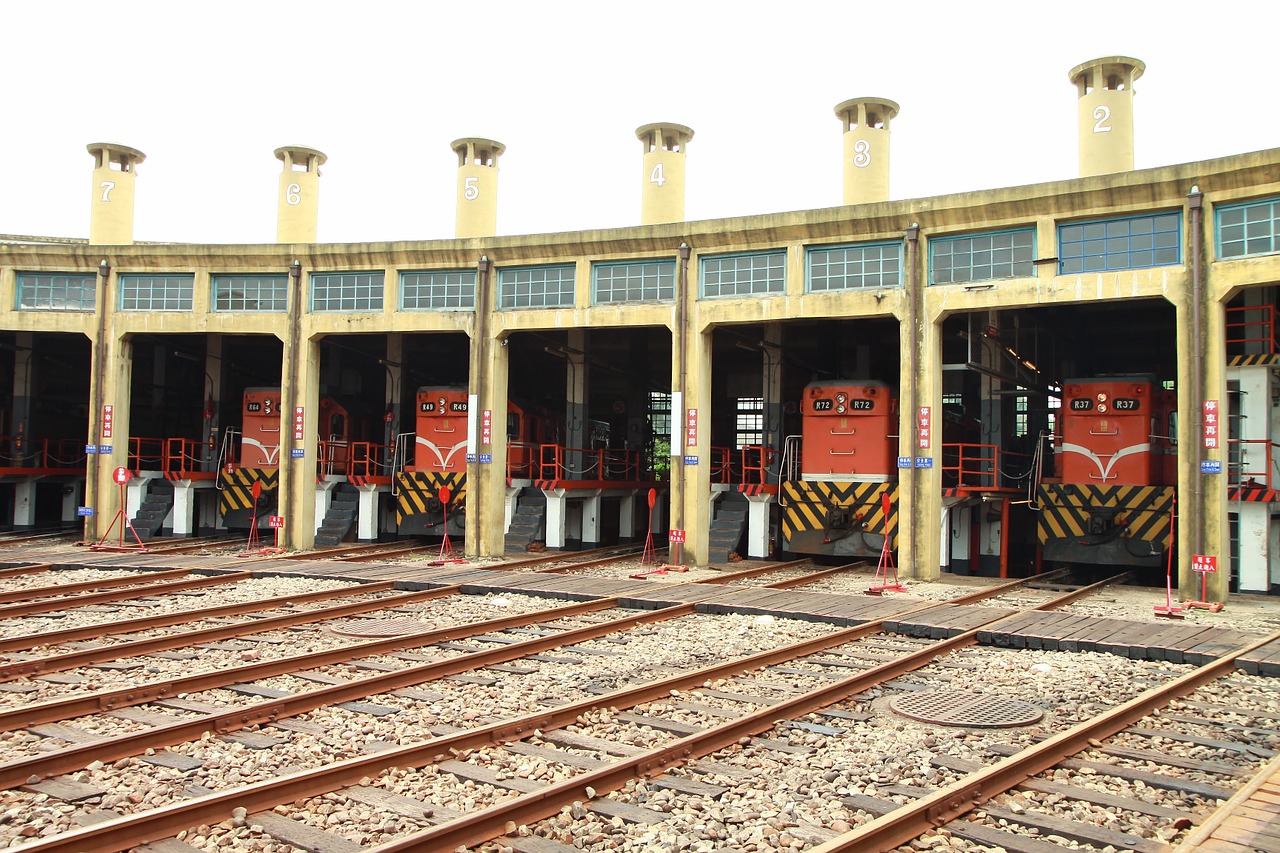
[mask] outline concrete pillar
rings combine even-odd
[[[14,483],[14,511],[13,524],[16,529],[26,529],[35,527],[36,507],[36,492],[37,480],[28,477]]]
[[[582,507],[581,540],[585,548],[600,547],[600,513],[602,501],[601,490],[597,489],[577,493],[584,497]]]
[[[191,480],[174,482],[174,504],[166,523],[170,528],[174,537],[194,536],[193,522],[197,492]]]
[[[542,489],[546,499],[546,517],[545,544],[548,549],[562,549],[565,545],[568,529],[566,489]]]
[[[685,166],[686,148],[695,133],[689,128],[675,123],[656,123],[642,126],[635,131],[643,146],[642,199],[641,225],[650,225],[684,221],[685,183]]]
[[[1120,56],[1111,56],[1088,61],[1073,68],[1068,77],[1078,92],[1078,132],[1080,177],[1086,177],[1132,170],[1134,166],[1133,84],[1145,71],[1145,65],[1141,60]]]
[[[133,243],[136,166],[146,159],[141,151],[115,143],[101,142],[88,144],[87,150],[95,159],[91,190],[91,215],[89,244],[94,245],[128,245]]]
[[[770,509],[775,499],[773,494],[746,495],[748,505],[747,556],[752,559],[763,559],[770,556]]]
[[[290,548],[312,549],[318,523],[323,522],[323,508],[316,481],[318,446],[320,352],[318,342],[312,339],[303,341],[293,353],[286,345],[281,400],[291,401],[287,406],[282,402],[281,443],[279,454],[279,514],[285,518],[285,531],[282,539]],[[302,440],[294,440],[295,407],[302,408]],[[302,458],[294,458],[293,450],[302,450]],[[320,488],[331,484],[321,483]]]
[[[899,113],[899,104],[883,98],[862,97],[844,101],[834,108],[843,125],[844,167],[844,204],[849,205],[887,201],[889,196],[889,144],[890,122]]]
[[[455,234],[456,238],[490,237],[496,235],[498,162],[506,147],[497,141],[480,138],[463,138],[452,141],[451,146],[458,158],[457,192]]]
[[[320,166],[328,159],[321,151],[301,146],[286,146],[275,150],[275,157],[282,161],[283,168],[279,178],[277,232],[277,243],[315,243],[317,239]]]

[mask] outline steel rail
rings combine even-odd
[[[145,586],[110,592],[94,593],[0,607],[0,620],[32,615],[130,599],[142,594],[148,596],[239,582],[252,578],[252,572],[232,572],[226,574],[207,576],[183,581]]]
[[[697,582],[713,584],[727,584],[780,570],[792,568],[812,561],[806,558],[792,561],[774,563],[742,570],[725,572],[713,577],[702,579]],[[825,575],[843,571],[857,564],[849,564],[845,566],[836,567],[821,573]]]
[[[63,671],[78,667],[141,656],[170,649],[235,637],[248,636],[298,625],[330,620],[376,610],[382,610],[456,594],[458,586],[405,593],[376,600],[349,603],[233,624],[85,649],[60,655],[21,661],[0,668],[0,680]],[[256,612],[262,609],[255,601],[236,614]],[[290,604],[298,599],[288,599]]]
[[[33,587],[0,593],[0,604],[50,596],[116,588],[130,586],[138,587],[138,591],[144,590],[147,582],[155,582],[189,576],[192,570],[187,569],[177,569],[168,571],[149,572],[144,575],[134,574],[122,577],[104,578],[72,584],[66,584],[50,587]]]
[[[947,823],[1092,745],[1094,741],[1112,736],[1202,685],[1234,672],[1237,658],[1280,639],[1278,633],[1243,646],[1168,683],[1151,688],[1136,697],[997,763],[884,815],[847,833],[811,849],[811,853],[839,853],[843,851],[888,851],[907,843],[930,829]]]
[[[166,837],[199,823],[221,821],[230,810],[240,806],[253,813],[304,797],[327,793],[393,766],[419,766],[445,760],[457,752],[522,739],[537,730],[557,729],[576,722],[581,714],[598,709],[631,707],[668,696],[671,690],[698,687],[713,679],[728,677],[829,649],[882,631],[883,621],[875,622],[666,679],[575,702],[518,719],[506,720],[416,744],[334,762],[324,769],[297,773],[230,791],[215,793],[65,833],[25,847],[34,853],[79,853],[85,849],[123,850],[151,840]],[[676,754],[684,749],[670,746],[654,751],[645,765],[647,773],[658,774],[693,756]],[[921,658],[919,651],[910,657],[920,659],[918,666],[951,649],[976,642],[977,628],[965,634],[929,646],[936,654]],[[879,673],[879,682],[897,677],[896,662],[890,662],[841,682],[857,693],[866,687],[854,689],[860,678]],[[903,610],[895,618],[930,609],[939,603],[931,601]],[[772,706],[755,715],[776,721],[780,706]],[[974,595],[991,595],[1026,581],[1016,581]],[[546,648],[564,644],[567,635],[558,634],[545,640],[558,641]],[[586,790],[571,786],[566,790],[569,796],[585,795]],[[453,660],[474,663],[479,652]],[[525,807],[531,798],[542,800],[537,794],[518,798]],[[444,825],[456,830],[467,818]],[[555,803],[547,814],[558,813],[560,805]],[[724,726],[711,730],[722,738]],[[259,722],[242,718],[240,726]],[[817,692],[829,695],[832,686]],[[495,822],[505,830],[505,819]],[[807,693],[787,705],[806,699]],[[657,616],[664,611],[654,611],[646,615]],[[681,610],[697,605],[680,605]]]
[[[98,623],[79,627],[0,639],[0,652],[28,649],[40,646],[50,646],[85,639],[101,638],[105,629],[122,634],[185,623],[198,619],[207,619],[294,604],[386,591],[394,588],[393,580],[365,584],[224,605],[192,610],[186,610],[106,623]],[[9,672],[11,665],[0,668],[0,681],[12,677]]]
[[[45,562],[47,563],[34,563],[22,565],[12,566],[0,569],[0,578],[17,577],[29,574],[34,574],[51,570],[54,564]]]

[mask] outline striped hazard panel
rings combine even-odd
[[[788,542],[801,538],[806,534],[821,534],[824,539],[844,534],[851,530],[881,534],[887,533],[896,540],[898,525],[896,484],[873,483],[788,481],[783,484],[780,502],[783,507],[783,532]],[[887,489],[890,499],[889,515],[885,516],[882,497]]]
[[[404,471],[397,475],[396,511],[398,524],[403,524],[407,518],[439,512],[439,489],[447,486],[450,491],[448,505],[450,509],[460,506],[465,502],[466,490],[466,475],[462,472],[414,472]]]
[[[1246,502],[1280,502],[1280,491],[1255,484],[1247,484],[1240,486],[1235,486],[1228,489],[1228,501],[1233,502],[1241,501]]]
[[[1268,354],[1237,355],[1229,357],[1228,366],[1231,367],[1269,365],[1280,363],[1280,354],[1272,353]]]
[[[254,507],[253,485],[260,482],[262,494],[278,489],[279,473],[277,468],[245,468],[237,469],[230,473],[224,473],[219,503],[221,514],[225,516],[233,512],[251,511]]]
[[[1151,543],[1162,552],[1169,547],[1170,529],[1170,514],[1173,504],[1174,488],[1170,486],[1101,486],[1074,484],[1042,484],[1036,494],[1041,508],[1038,529],[1038,542],[1043,546],[1055,540],[1072,539],[1081,540],[1081,544],[1109,536]]]

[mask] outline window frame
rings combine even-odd
[[[194,295],[195,273],[118,273],[117,278],[117,294],[116,309],[122,312],[162,312],[185,313],[194,311]],[[139,282],[144,279],[149,279],[153,281],[152,289],[148,291],[148,304],[126,304],[131,299],[138,301],[141,296],[141,288],[134,289],[134,282]],[[154,296],[154,282],[157,278],[173,284],[166,284],[161,299],[161,305],[157,305]],[[168,290],[169,286],[174,286],[178,295],[176,308],[168,303]]]
[[[1077,220],[1058,223],[1055,236],[1058,254],[1057,274],[1062,275],[1083,275],[1180,265],[1183,261],[1184,236],[1182,210],[1176,209],[1097,219]],[[1130,247],[1121,252],[1112,252],[1106,247],[1109,240],[1122,238],[1128,241],[1149,234],[1152,238],[1152,246],[1148,249]],[[1132,263],[1133,252],[1150,252],[1153,256],[1157,251],[1171,249],[1176,253],[1173,261],[1160,263],[1153,258],[1151,263]],[[1138,222],[1152,219],[1152,231],[1135,234],[1130,231],[1123,235],[1108,233],[1113,225]],[[1065,250],[1068,245],[1086,247],[1090,244],[1102,243],[1102,253],[1083,251],[1078,255],[1068,255]],[[1163,234],[1175,234],[1172,246],[1157,246],[1157,236]],[[1174,219],[1173,229],[1156,230],[1156,221],[1167,217]],[[1073,228],[1082,228],[1080,239],[1065,240],[1066,231]],[[1104,259],[1101,268],[1088,268],[1087,261],[1090,257]],[[1112,265],[1112,258],[1123,255],[1131,260],[1123,265]],[[1081,261],[1081,270],[1067,270],[1067,263],[1073,260]],[[1086,230],[1091,226],[1101,226],[1102,234],[1089,235]]]
[[[1215,258],[1223,260],[1232,260],[1253,257],[1258,257],[1280,253],[1280,195],[1248,201],[1214,205],[1214,224]],[[1250,239],[1247,232],[1250,223],[1246,212],[1237,226],[1243,228],[1245,232],[1240,239],[1244,249],[1241,253],[1228,255],[1223,252],[1222,229],[1223,231],[1222,214],[1239,211],[1244,212],[1252,208],[1259,208],[1269,205],[1272,209],[1272,215],[1269,220],[1271,224],[1271,247],[1264,251],[1248,251]]]
[[[496,287],[496,310],[531,310],[573,308],[576,304],[576,264],[529,265],[510,267],[501,267],[497,270]],[[561,276],[556,283],[560,286],[556,293],[557,297],[562,300],[567,296],[568,302],[561,301],[554,304],[545,304],[548,293],[545,288],[537,294],[532,287],[540,282],[524,282],[529,288],[529,292],[523,295],[532,303],[533,297],[538,295],[542,297],[544,304],[537,305],[531,304],[524,305],[512,304],[512,300],[522,295],[507,291],[506,288],[514,289],[523,283],[518,281],[504,282],[504,276],[537,271],[556,271],[561,273],[568,272],[568,277]],[[566,283],[570,286],[567,291],[563,288]],[[545,280],[539,284],[547,285]]]
[[[97,306],[99,277],[96,272],[83,273],[77,272],[20,270],[15,273],[14,311],[38,311],[84,313],[93,313]],[[36,304],[23,306],[24,280],[26,276],[49,279],[47,290],[49,304],[45,305]],[[64,299],[71,291],[70,282],[73,278],[81,281],[79,307],[71,307],[66,304],[60,307],[52,304],[58,290],[57,279],[67,279],[67,286],[61,289]],[[83,297],[87,293],[91,295],[91,301],[86,305]],[[36,284],[38,294],[42,286]]]
[[[279,274],[273,273],[252,274],[240,273],[220,273],[210,275],[210,310],[214,313],[243,313],[268,314],[287,313],[290,296],[290,275],[283,273]],[[283,304],[279,307],[266,308],[230,307],[219,307],[221,293],[219,286],[225,283],[229,284],[234,279],[250,279],[258,281],[269,280],[276,282],[276,289],[283,289]],[[274,305],[280,302],[275,294],[268,297]],[[264,300],[258,299],[258,305]],[[259,292],[262,284],[258,284]],[[244,296],[245,302],[249,297]]]
[[[444,312],[467,312],[475,310],[477,298],[478,275],[475,269],[466,268],[462,269],[400,270],[398,277],[398,310],[409,312],[433,311]],[[444,277],[458,276],[462,279],[455,285],[446,281],[440,284],[415,282],[411,284],[406,279],[411,276],[434,278],[438,276]],[[442,296],[436,295],[439,288],[459,287],[456,298],[459,304],[451,306],[433,304],[439,299],[447,302],[450,298],[447,292]],[[422,288],[429,294],[425,297],[415,297],[420,304],[412,305],[407,304],[407,296],[410,288]],[[470,290],[469,297],[465,291]]]
[[[322,271],[311,272],[308,276],[308,312],[313,313],[378,313],[384,311],[385,301],[385,270],[372,270]],[[340,304],[335,307],[317,307],[317,279],[341,278],[352,275],[358,280],[353,284],[354,290],[350,299],[355,304],[349,305],[343,304],[348,297],[340,290],[337,300]],[[366,308],[358,304],[361,299],[359,277],[370,276],[367,298],[370,303]],[[377,280],[376,290],[372,280],[375,276]],[[345,282],[341,282],[338,287],[345,288]],[[326,293],[325,302],[332,300]]]
[[[820,294],[883,289],[903,289],[904,240],[900,239],[885,240],[854,243],[835,244],[827,246],[806,246],[805,251],[805,275],[804,290],[806,294]],[[896,248],[896,283],[859,284],[855,286],[827,287],[819,290],[814,288],[814,276],[813,272],[815,256],[821,253],[854,250],[884,249],[890,247]],[[842,263],[849,264],[849,259],[845,258]],[[880,278],[885,275],[881,271]]]
[[[593,305],[610,305],[673,302],[677,291],[677,267],[675,259],[662,257],[622,261],[594,262],[591,267],[591,301]],[[629,298],[633,287],[630,276],[623,280],[627,284],[620,290],[628,294],[627,298],[600,299],[600,271],[621,269],[628,267],[637,267],[642,268],[640,275],[639,298]],[[653,285],[654,295],[645,295],[650,286],[645,283],[650,274],[642,270],[647,267],[655,267],[657,283]],[[670,296],[663,295],[663,290],[669,287]],[[618,293],[620,288],[610,288],[611,293]],[[664,276],[669,278],[669,283],[664,282]]]
[[[785,294],[787,285],[787,249],[772,249],[750,252],[712,254],[699,257],[698,287],[698,299],[756,298],[762,296]],[[769,289],[743,292],[707,294],[708,276],[707,263],[712,262],[734,261],[757,258],[780,259],[779,274],[775,288],[773,280],[765,279]],[[763,268],[769,273],[774,267],[770,266]],[[741,271],[735,267],[733,273],[737,276]],[[715,286],[724,287],[724,283],[718,281]],[[755,284],[754,276],[747,284]],[[755,272],[754,267],[748,272]],[[716,272],[723,276],[723,271]]]
[[[1019,278],[1030,278],[1035,276],[1036,245],[1036,226],[1013,228],[935,236],[928,237],[928,286],[961,285],[994,281],[1004,281]],[[987,238],[993,239],[1003,235],[1029,235],[1030,241],[1027,247],[1012,245],[1007,250],[1014,253],[1023,248],[1029,250],[1030,256],[1024,260],[1013,258],[1008,262],[1010,275],[993,275],[986,277],[972,277],[941,282],[936,281],[937,264],[936,259],[936,248],[943,245],[952,246],[963,241]],[[966,268],[971,271],[976,267],[993,267],[1006,265],[989,258],[986,264],[969,263],[967,267],[950,266],[949,271]],[[993,246],[975,250],[971,244],[969,253],[972,257],[977,251],[985,251],[991,254],[1002,250]],[[1022,263],[1026,264],[1026,273],[1021,273],[1013,271]]]

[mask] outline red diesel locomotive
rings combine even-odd
[[[845,556],[879,556],[888,537],[890,550],[897,547],[897,400],[887,383],[871,380],[833,380],[812,383],[804,389],[801,402],[802,436],[789,436],[784,453],[784,477],[779,494],[782,513],[782,549],[790,553]],[[883,496],[889,496],[889,509],[886,514]]]
[[[1175,396],[1149,375],[1119,375],[1067,381],[1064,385],[1057,432],[1054,476],[1043,478],[1037,490],[1038,541],[1043,561],[1104,565],[1155,567],[1164,565],[1172,545],[1171,522],[1176,484]]]

